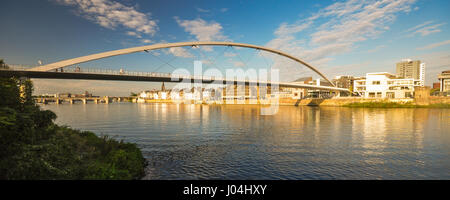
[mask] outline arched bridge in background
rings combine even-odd
[[[333,91],[349,92],[349,89],[338,88],[322,73],[316,68],[302,60],[290,54],[274,49],[250,44],[229,42],[203,41],[199,41],[195,42],[186,42],[158,44],[136,47],[117,50],[99,53],[60,61],[24,70],[2,70],[2,76],[19,76],[33,78],[45,78],[68,79],[108,80],[148,81],[156,81],[181,82],[170,80],[170,75],[167,74],[155,77],[154,73],[149,74],[145,72],[133,74],[112,73],[112,74],[103,73],[57,72],[51,71],[62,68],[99,59],[115,56],[140,52],[148,52],[154,50],[190,46],[194,47],[199,46],[225,46],[249,48],[263,51],[279,55],[290,59],[307,67],[320,76],[332,85],[332,87],[326,86],[301,84],[281,82],[276,83],[272,82],[266,82],[267,85],[276,84],[282,87],[291,87],[298,88],[317,89]],[[212,81],[206,81],[201,77],[190,77],[191,81],[198,80],[207,83]],[[244,80],[234,82],[244,82],[248,84],[253,81]],[[225,84],[227,80],[223,80]]]

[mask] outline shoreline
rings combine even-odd
[[[450,109],[450,103],[437,103],[421,104],[416,102],[412,99],[408,101],[396,101],[378,100],[374,100],[360,99],[360,101],[348,101],[348,99],[303,99],[299,101],[287,100],[280,101],[278,104],[280,106],[300,106],[323,107],[338,107],[361,108],[431,108]],[[166,100],[150,100],[152,101],[140,102],[139,103],[133,102],[122,102],[120,103],[153,104],[174,104],[197,105],[247,105],[268,106],[275,105],[277,104],[264,103],[266,104],[258,103],[251,104],[249,103],[213,103],[201,102],[203,103],[195,102],[178,101]],[[39,103],[39,105],[62,105],[60,104],[43,104]],[[73,104],[66,104],[69,105],[75,105]]]

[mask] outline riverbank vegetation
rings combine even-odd
[[[409,102],[407,103],[387,102],[354,102],[356,103],[351,103],[343,105],[345,107],[355,107],[374,108],[450,108],[450,104],[440,103],[436,104],[422,105],[417,105]]]
[[[46,110],[41,110],[32,97],[32,82],[28,80],[20,80],[13,78],[0,78],[0,179],[140,179],[144,174],[145,161],[140,150],[135,144],[118,141],[106,136],[100,137],[91,132],[74,130],[70,128],[56,125],[53,121],[57,118],[53,112]]]

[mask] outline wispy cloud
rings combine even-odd
[[[427,21],[423,23],[415,26],[406,30],[405,32],[410,32],[414,30],[416,30],[426,25],[433,23],[433,21]]]
[[[274,33],[276,35],[280,37],[289,35],[294,34],[300,32],[309,27],[312,23],[312,21],[307,21],[309,22],[298,22],[295,24],[282,23]]]
[[[266,44],[267,46],[285,51],[294,55],[298,55],[302,59],[315,65],[320,65],[319,68],[326,66],[330,60],[334,60],[330,56],[341,55],[352,51],[356,43],[375,38],[389,29],[389,25],[396,19],[396,15],[409,12],[413,10],[411,7],[415,0],[373,0],[367,1],[350,0],[346,1],[340,1],[320,10],[316,13],[305,19],[300,19],[293,24],[283,23],[278,27],[274,33],[276,37]],[[298,34],[302,32],[308,28],[309,35],[298,38]],[[289,69],[289,66],[279,66],[283,68]],[[275,62],[275,66],[280,64],[282,62]]]
[[[135,7],[130,7],[114,1],[102,0],[53,0],[56,2],[63,5],[72,6],[76,8],[77,14],[87,19],[96,23],[105,28],[112,29],[119,27],[123,27],[132,30],[127,32],[127,35],[134,36],[140,39],[141,35],[139,34],[145,34],[153,36],[157,32],[158,28],[156,20],[150,18],[149,14],[147,14],[137,11]]]
[[[211,10],[203,9],[198,7],[195,9],[199,12],[205,13],[209,13],[210,11]]]
[[[407,36],[411,37],[417,35],[425,36],[435,33],[441,32],[441,29],[438,28],[440,27],[446,24],[446,23],[435,24],[433,21],[428,21],[423,23],[409,29],[405,31],[411,33]]]
[[[431,49],[442,46],[447,45],[449,45],[450,44],[450,40],[448,40],[440,42],[427,45],[427,46],[416,48],[418,50],[426,50]]]

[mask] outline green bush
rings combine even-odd
[[[99,137],[91,132],[74,130],[67,127],[62,127],[55,124],[56,115],[52,112],[47,110],[43,111],[36,105],[31,95],[32,91],[32,84],[30,80],[20,81],[14,78],[0,78],[0,179],[138,179],[144,176],[144,170],[146,163],[139,148],[134,144],[117,141],[106,136]],[[22,90],[24,94],[20,95],[20,85],[25,86]]]

